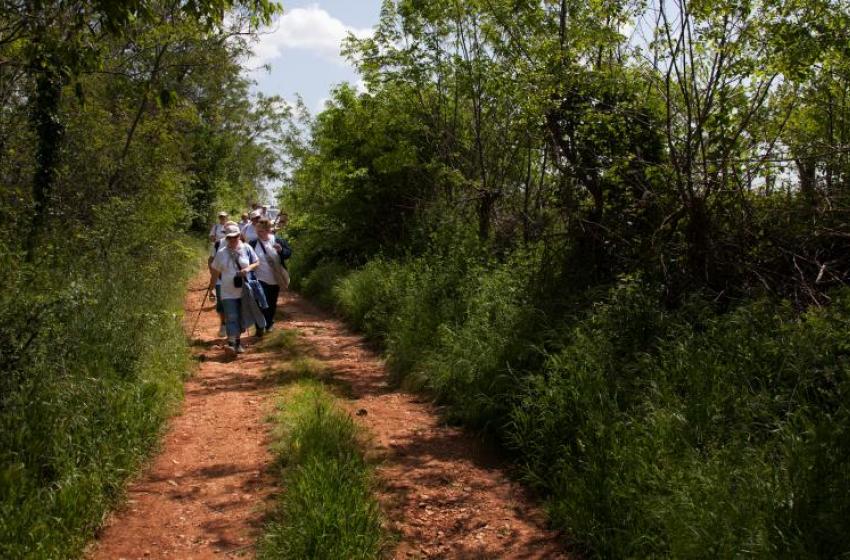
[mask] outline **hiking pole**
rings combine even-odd
[[[212,287],[208,286],[201,303],[199,309],[193,328],[191,333],[190,338],[194,338],[194,336],[201,314],[203,310],[203,306],[206,301],[208,297]]]

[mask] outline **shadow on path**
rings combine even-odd
[[[382,482],[380,498],[391,528],[400,539],[393,558],[511,559],[536,560],[576,557],[567,553],[559,534],[545,529],[545,517],[524,489],[507,476],[505,462],[493,448],[474,435],[459,428],[444,425],[438,408],[422,397],[399,389],[392,384],[384,363],[367,342],[330,315],[294,294],[286,294],[285,327],[297,329],[312,348],[308,353],[330,370],[336,383],[347,388],[348,408],[367,429],[372,439],[370,454],[376,461],[378,474]]]

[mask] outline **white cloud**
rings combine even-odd
[[[372,29],[361,29],[348,26],[338,19],[332,16],[317,4],[313,4],[305,8],[296,8],[286,11],[275,23],[274,27],[263,33],[254,47],[254,55],[249,66],[256,67],[270,62],[282,56],[286,49],[300,49],[314,52],[324,58],[341,64],[345,63],[339,52],[341,43],[349,32],[360,38],[365,38],[372,34]]]

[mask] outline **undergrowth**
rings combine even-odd
[[[156,445],[162,425],[181,398],[182,380],[191,367],[186,341],[181,325],[183,299],[188,278],[200,262],[200,249],[191,240],[176,239],[159,246],[146,245],[143,255],[131,253],[137,240],[125,236],[124,245],[92,260],[77,258],[73,265],[39,268],[38,282],[33,282],[24,266],[13,268],[14,289],[0,296],[0,331],[6,343],[4,362],[11,367],[0,378],[0,558],[37,559],[75,557],[121,495],[124,483]]]
[[[696,295],[674,308],[664,307],[656,287],[642,277],[625,277],[601,290],[541,294],[539,254],[531,251],[494,264],[468,254],[431,255],[402,261],[376,260],[343,276],[331,265],[312,273],[323,275],[324,295],[348,321],[385,347],[389,364],[399,381],[426,389],[448,406],[451,418],[492,431],[513,456],[526,481],[544,496],[552,523],[584,547],[588,556],[602,558],[710,558],[743,556],[761,558],[836,558],[850,554],[850,347],[850,289],[834,291],[830,307],[799,312],[779,300],[755,299],[724,311]],[[566,313],[538,308],[536,302],[558,300]],[[335,269],[333,282],[324,273]],[[591,304],[571,305],[583,299]]]

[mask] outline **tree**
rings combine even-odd
[[[171,24],[188,17],[204,30],[221,28],[226,10],[238,7],[253,24],[268,23],[277,9],[275,4],[266,0],[252,0],[244,3],[195,1],[170,5],[157,2],[128,0],[116,2],[4,2],[2,15],[11,31],[4,41],[7,53],[16,57],[3,63],[13,64],[23,69],[15,78],[28,82],[32,90],[27,96],[28,112],[36,140],[35,167],[32,179],[31,222],[27,252],[30,256],[37,243],[40,229],[36,225],[49,216],[48,209],[52,204],[65,127],[61,113],[63,89],[78,78],[83,72],[96,70],[103,62],[102,45],[125,33],[131,22]],[[170,46],[166,40],[154,49],[154,62],[140,100],[136,118],[130,126],[124,148],[117,164],[118,171],[110,181],[114,183],[154,85],[160,72],[160,64]]]

